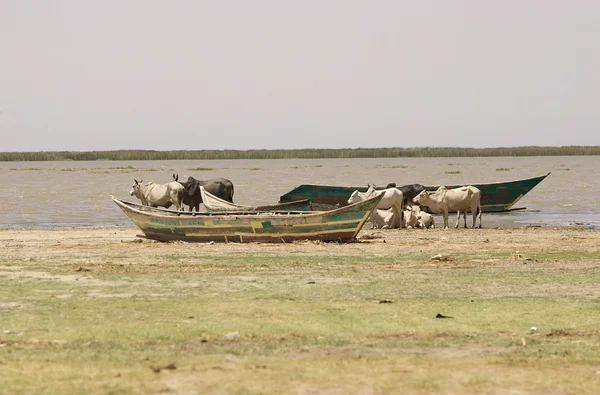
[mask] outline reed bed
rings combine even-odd
[[[452,147],[386,148],[356,148],[322,149],[228,150],[181,150],[165,151],[141,150],[87,151],[7,152],[0,153],[0,161],[81,161],[104,160],[206,160],[263,159],[310,159],[333,158],[388,158],[405,157],[409,158],[424,157],[493,157],[516,156],[579,156],[600,155],[600,146],[567,146],[555,147],[533,146],[521,147],[471,148]]]

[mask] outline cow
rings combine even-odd
[[[418,222],[417,226],[423,229],[434,228],[435,228],[435,223],[433,215],[424,211],[420,210],[417,216],[418,220]],[[417,207],[419,206],[414,206]]]
[[[434,219],[432,215],[424,211],[417,205],[407,206],[404,211],[405,225],[408,228],[419,228],[424,229],[431,228],[435,228]]]
[[[233,203],[234,186],[230,180],[224,178],[212,179],[204,181],[198,180],[190,176],[186,182],[179,182],[178,179],[178,174],[173,174],[174,181],[178,182],[184,187],[185,191],[183,197],[183,203],[189,206],[189,211],[193,211],[194,208],[198,213],[200,203],[202,203],[202,199],[199,186],[203,186],[205,190],[211,194],[229,202]]]
[[[168,208],[174,205],[177,211],[182,210],[182,203],[184,192],[184,188],[179,182],[170,182],[166,184],[158,184],[151,181],[145,184],[142,184],[143,180],[138,181],[134,179],[134,184],[129,192],[130,196],[134,196],[141,200],[142,205],[154,207],[160,207]]]
[[[383,194],[383,196],[376,208],[379,209],[388,209],[394,206],[398,214],[393,227],[402,227],[403,222],[402,218],[403,210],[403,197],[402,192],[395,188],[391,188],[382,190],[376,190],[370,185],[366,192],[354,191],[346,203],[351,204],[356,203],[367,199],[374,196],[375,193],[379,194]]]
[[[397,187],[395,183],[389,183],[386,187],[386,189],[391,188],[396,188],[402,192],[404,199],[404,207],[413,203],[412,199],[418,195],[421,192],[426,189],[423,185],[419,184],[410,184]]]
[[[413,209],[413,207],[419,207],[417,206],[407,206],[404,210],[404,226],[407,228],[417,228],[418,226],[418,220],[417,213],[418,215],[417,209]]]
[[[395,205],[386,210],[382,209],[374,209],[371,214],[371,218],[372,228],[389,229],[396,227],[398,214],[396,210]]]
[[[416,204],[427,206],[433,213],[442,213],[444,221],[444,229],[448,229],[448,212],[457,210],[457,220],[455,228],[459,227],[460,211],[463,211],[464,223],[465,228],[467,227],[466,220],[466,211],[470,210],[473,216],[473,222],[472,227],[475,228],[477,216],[479,219],[479,228],[481,228],[481,206],[480,201],[481,193],[478,188],[471,186],[465,186],[448,190],[445,186],[440,186],[438,190],[432,193],[425,190],[418,194],[413,200]]]

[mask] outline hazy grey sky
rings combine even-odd
[[[151,149],[161,150],[188,149],[337,148],[415,146],[448,146],[481,147],[535,145],[600,145],[600,0],[431,1],[271,0],[236,1],[68,0],[56,1],[0,0],[0,151]]]

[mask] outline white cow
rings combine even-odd
[[[379,229],[391,229],[396,227],[398,214],[394,205],[390,209],[374,209],[371,213],[371,217],[372,229],[378,228]]]
[[[404,211],[404,226],[407,228],[417,228],[418,226],[418,214],[421,210],[416,206],[407,206]]]
[[[424,229],[431,228],[435,228],[434,219],[432,215],[424,211],[422,211],[420,207],[416,205],[412,206],[407,206],[404,211],[404,215],[405,225],[408,228],[419,228]]]
[[[400,213],[396,217],[394,227],[402,227],[403,200],[403,196],[402,192],[395,188],[391,188],[380,190],[376,190],[370,186],[366,192],[360,192],[357,190],[354,191],[346,203],[351,204],[366,200],[371,197],[377,196],[373,194],[383,194],[383,196],[376,208],[379,209],[388,209],[392,207],[395,207],[397,213]]]
[[[480,199],[481,193],[478,188],[471,186],[467,186],[451,189],[442,186],[435,192],[431,193],[425,190],[420,193],[412,200],[416,203],[428,207],[433,213],[442,213],[444,220],[444,229],[448,229],[448,212],[457,210],[457,220],[455,228],[459,227],[460,211],[463,211],[465,229],[467,227],[466,220],[466,211],[470,210],[473,216],[473,222],[472,227],[475,228],[476,218],[479,217],[479,228],[481,228],[481,210]]]
[[[135,196],[141,200],[142,205],[154,207],[162,206],[168,208],[173,204],[178,211],[182,209],[182,202],[184,191],[184,186],[177,182],[170,182],[166,184],[158,184],[152,181],[142,185],[143,180],[139,182],[134,179],[134,184],[129,193],[131,196]]]
[[[418,216],[417,214],[418,220],[418,226],[421,228],[426,229],[431,228],[435,228],[434,217],[430,214],[424,211],[420,210]]]

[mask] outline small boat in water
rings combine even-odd
[[[466,185],[472,185],[481,190],[481,206],[483,212],[503,212],[523,209],[525,208],[512,208],[516,203],[550,174],[551,173],[537,177],[513,181],[482,184],[447,185],[446,187],[450,189]],[[310,200],[315,210],[322,209],[327,209],[332,207],[345,205],[352,192],[356,190],[364,193],[369,187],[349,187],[303,184],[281,196],[279,201],[282,203],[302,199],[306,199]],[[427,190],[434,191],[438,189],[439,186],[426,186]]]
[[[111,196],[112,199],[135,224],[140,228],[147,238],[162,241],[213,242],[270,242],[277,243],[301,240],[312,240],[346,242],[354,240],[373,210],[382,198],[380,195],[355,204],[327,211],[255,212],[237,212],[203,213],[187,212],[155,208],[121,200]]]
[[[304,199],[282,203],[278,203],[270,205],[252,206],[245,206],[232,203],[222,199],[206,191],[204,187],[200,186],[200,194],[206,211],[211,212],[240,212],[238,211],[255,212],[300,211],[312,211],[312,205],[309,199]]]

